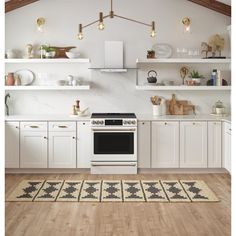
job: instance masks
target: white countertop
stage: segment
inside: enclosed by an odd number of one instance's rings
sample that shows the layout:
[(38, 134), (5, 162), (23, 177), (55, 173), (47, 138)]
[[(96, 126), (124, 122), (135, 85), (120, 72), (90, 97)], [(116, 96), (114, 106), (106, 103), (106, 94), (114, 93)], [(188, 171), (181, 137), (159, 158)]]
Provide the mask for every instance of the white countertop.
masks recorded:
[(15, 115), (5, 116), (5, 121), (86, 121), (90, 120), (90, 114), (89, 116), (73, 117), (69, 115), (52, 115), (46, 114), (48, 115)]
[(136, 114), (138, 120), (143, 121), (159, 121), (163, 120), (178, 121), (180, 120), (187, 121), (195, 120), (200, 121), (217, 121), (215, 120), (222, 121), (231, 122), (231, 116), (224, 116), (218, 117), (220, 116), (214, 116), (209, 114), (189, 115), (168, 115), (158, 116), (154, 116), (151, 114)]
[[(208, 114), (203, 115), (168, 115), (160, 116), (156, 117), (151, 114), (136, 114), (138, 120), (143, 121), (160, 121), (164, 120), (177, 121), (182, 121), (180, 120), (187, 121), (195, 120), (200, 121), (217, 121), (215, 120), (222, 121), (231, 122), (231, 118), (230, 116), (220, 117), (213, 116)], [(77, 117), (72, 117), (69, 115), (50, 115), (46, 114), (48, 115), (17, 115), (5, 116), (5, 121), (86, 121), (90, 120), (90, 114), (89, 116)]]

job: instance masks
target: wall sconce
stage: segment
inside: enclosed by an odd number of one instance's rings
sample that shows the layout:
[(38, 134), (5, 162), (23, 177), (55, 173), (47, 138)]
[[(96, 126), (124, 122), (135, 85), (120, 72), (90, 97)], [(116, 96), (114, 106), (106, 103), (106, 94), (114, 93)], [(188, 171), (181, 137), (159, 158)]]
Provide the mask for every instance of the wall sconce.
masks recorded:
[(37, 22), (37, 29), (39, 32), (43, 32), (44, 30), (44, 26), (46, 21), (45, 18), (41, 17), (39, 18), (38, 18), (36, 22)]
[(105, 27), (103, 21), (103, 14), (101, 11), (99, 14), (99, 20), (98, 29), (100, 30), (104, 30)]
[(184, 27), (184, 33), (190, 33), (191, 29), (190, 26), (191, 22), (189, 18), (187, 17), (186, 17), (182, 19), (182, 23)]
[(155, 37), (156, 35), (155, 26), (155, 22), (153, 21), (151, 25), (152, 27), (151, 26), (152, 30), (151, 28), (151, 34), (150, 35), (151, 37)]

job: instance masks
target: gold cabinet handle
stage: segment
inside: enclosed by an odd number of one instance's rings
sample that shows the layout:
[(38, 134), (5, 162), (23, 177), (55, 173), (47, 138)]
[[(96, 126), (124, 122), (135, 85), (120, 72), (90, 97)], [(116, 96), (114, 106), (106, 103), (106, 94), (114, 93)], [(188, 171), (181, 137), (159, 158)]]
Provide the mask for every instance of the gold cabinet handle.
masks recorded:
[(40, 127), (36, 125), (32, 125), (29, 127), (34, 128), (38, 128)]
[(58, 128), (69, 128), (67, 126), (63, 125), (58, 125)]

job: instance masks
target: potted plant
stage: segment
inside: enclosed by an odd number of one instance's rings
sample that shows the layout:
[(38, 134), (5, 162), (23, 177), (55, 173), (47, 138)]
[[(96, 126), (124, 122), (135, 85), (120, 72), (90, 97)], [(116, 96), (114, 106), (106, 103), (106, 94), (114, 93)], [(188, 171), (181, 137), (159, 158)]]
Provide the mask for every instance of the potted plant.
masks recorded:
[(191, 71), (189, 76), (190, 80), (187, 80), (187, 85), (200, 85), (201, 83), (201, 79), (205, 78), (202, 76), (204, 75), (200, 75), (198, 71), (193, 70), (192, 73)]
[(48, 45), (42, 45), (41, 48), (41, 50), (45, 51), (44, 52), (45, 58), (54, 58), (56, 54), (56, 52), (55, 48), (51, 47)]

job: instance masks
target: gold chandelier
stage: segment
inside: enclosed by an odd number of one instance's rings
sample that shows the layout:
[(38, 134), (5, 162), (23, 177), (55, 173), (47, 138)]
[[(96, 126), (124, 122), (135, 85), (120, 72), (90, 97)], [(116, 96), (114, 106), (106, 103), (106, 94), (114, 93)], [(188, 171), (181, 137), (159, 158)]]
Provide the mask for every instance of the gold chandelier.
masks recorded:
[(99, 19), (92, 22), (86, 25), (79, 24), (79, 28), (78, 39), (81, 40), (84, 38), (83, 31), (83, 29), (95, 24), (98, 23), (98, 26), (97, 26), (99, 30), (104, 30), (105, 26), (104, 23), (104, 19), (109, 18), (107, 17), (113, 18), (115, 17), (130, 21), (147, 26), (151, 28), (150, 35), (151, 37), (155, 37), (156, 36), (155, 27), (155, 23), (153, 20), (151, 24), (149, 24), (139, 21), (135, 20), (125, 17), (118, 15), (115, 14), (113, 10), (113, 0), (111, 0), (111, 9), (109, 14), (104, 16), (102, 12), (99, 13)]

